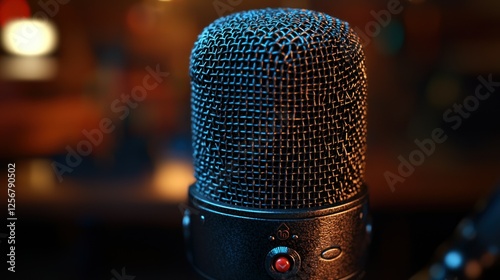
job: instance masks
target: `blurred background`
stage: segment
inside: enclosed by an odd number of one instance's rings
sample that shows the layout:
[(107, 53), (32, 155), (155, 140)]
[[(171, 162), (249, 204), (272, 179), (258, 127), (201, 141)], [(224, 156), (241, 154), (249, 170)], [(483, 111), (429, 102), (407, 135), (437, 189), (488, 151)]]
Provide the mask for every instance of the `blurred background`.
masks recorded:
[[(139, 279), (192, 279), (193, 275), (184, 257), (181, 230), (181, 214), (189, 185), (194, 182), (191, 158), (189, 56), (194, 42), (203, 28), (217, 18), (237, 11), (268, 7), (299, 7), (321, 11), (349, 22), (363, 40), (367, 60), (369, 87), (369, 132), (366, 177), (370, 192), (374, 223), (373, 245), (367, 272), (368, 279), (407, 279), (429, 263), (438, 247), (450, 236), (464, 215), (472, 211), (477, 201), (490, 195), (500, 177), (500, 131), (498, 86), (483, 81), (500, 81), (500, 2), (492, 0), (469, 1), (391, 0), (363, 1), (251, 0), (85, 0), (0, 0), (0, 154), (2, 182), (7, 182), (7, 164), (16, 163), (17, 275), (23, 279), (115, 279), (124, 272)], [(437, 128), (444, 130), (446, 141), (435, 144), (435, 149), (422, 159), (414, 158), (414, 171), (400, 172), (401, 158), (411, 161), (410, 155), (420, 148), (414, 142), (430, 139)], [(483, 269), (483, 264), (467, 273), (470, 278), (498, 279), (498, 268)], [(2, 270), (6, 268), (7, 239), (0, 239)], [(7, 208), (7, 183), (3, 184), (0, 203), (4, 214)], [(481, 94), (492, 93), (483, 100), (473, 97), (481, 84)]]

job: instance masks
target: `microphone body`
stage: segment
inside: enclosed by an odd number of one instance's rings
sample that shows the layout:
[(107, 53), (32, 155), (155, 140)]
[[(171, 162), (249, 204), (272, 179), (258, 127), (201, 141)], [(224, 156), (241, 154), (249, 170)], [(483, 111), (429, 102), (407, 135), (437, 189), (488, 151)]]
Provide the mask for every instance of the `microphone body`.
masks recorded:
[(291, 9), (264, 9), (238, 13), (216, 20), (201, 33), (192, 51), (190, 65), (193, 145), (196, 182), (189, 188), (189, 207), (185, 210), (183, 224), (188, 258), (199, 274), (208, 279), (357, 279), (362, 277), (371, 228), (368, 218), (368, 197), (364, 177), (366, 141), (366, 73), (360, 40), (349, 27), (347, 23), (319, 12)]

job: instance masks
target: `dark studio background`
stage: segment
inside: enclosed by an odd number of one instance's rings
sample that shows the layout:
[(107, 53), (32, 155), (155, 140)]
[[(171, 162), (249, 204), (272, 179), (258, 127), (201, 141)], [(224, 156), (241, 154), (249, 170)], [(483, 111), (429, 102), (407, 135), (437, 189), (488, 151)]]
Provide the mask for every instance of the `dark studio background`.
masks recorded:
[[(16, 163), (16, 214), (18, 218), (16, 230), (16, 276), (20, 279), (113, 279), (124, 270), (138, 280), (153, 279), (192, 279), (193, 275), (184, 257), (181, 229), (181, 210), (186, 199), (187, 188), (193, 181), (190, 144), (190, 89), (188, 73), (189, 53), (201, 29), (220, 16), (238, 11), (266, 7), (300, 7), (321, 11), (344, 20), (363, 31), (377, 18), (371, 12), (386, 10), (388, 1), (304, 1), (225, 0), (117, 1), (77, 0), (27, 1), (31, 15), (44, 12), (57, 29), (59, 40), (54, 51), (41, 57), (21, 57), (0, 48), (0, 170), (1, 174), (0, 207), (4, 217), (7, 211), (7, 163)], [(365, 43), (369, 84), (369, 132), (366, 177), (370, 192), (374, 224), (373, 244), (367, 271), (367, 279), (408, 279), (430, 261), (437, 247), (449, 237), (463, 216), (473, 210), (475, 202), (487, 196), (500, 178), (500, 122), (498, 117), (500, 98), (496, 91), (454, 130), (442, 114), (475, 93), (479, 74), (500, 82), (500, 2), (493, 0), (467, 1), (401, 1), (402, 12), (392, 15), (387, 24), (375, 26)], [(387, 171), (397, 174), (400, 154), (405, 158), (417, 147), (414, 141), (429, 138), (435, 128), (442, 128), (448, 137), (408, 178), (395, 184), (392, 192), (384, 175)], [(102, 141), (92, 146), (92, 152), (59, 180), (52, 164), (66, 164), (68, 148), (75, 149), (88, 138), (81, 131), (95, 131), (103, 119), (109, 119), (116, 129), (110, 133), (103, 133)], [(126, 119), (121, 95), (142, 84), (149, 67), (170, 73), (135, 106), (127, 106), (129, 113)], [(26, 15), (25, 1), (0, 0), (0, 14), (2, 27), (13, 14)], [(6, 271), (7, 239), (0, 239), (1, 271)], [(498, 268), (483, 273), (482, 279), (498, 279)], [(6, 220), (2, 218), (0, 233), (7, 233)], [(43, 8), (49, 2), (56, 5)]]

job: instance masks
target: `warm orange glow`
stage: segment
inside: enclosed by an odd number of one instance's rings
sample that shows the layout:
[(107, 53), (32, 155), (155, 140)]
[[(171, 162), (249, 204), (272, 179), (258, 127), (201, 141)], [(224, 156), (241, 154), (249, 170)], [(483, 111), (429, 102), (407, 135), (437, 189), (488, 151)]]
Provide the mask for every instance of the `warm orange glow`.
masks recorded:
[(161, 163), (157, 168), (154, 180), (154, 188), (161, 196), (170, 201), (181, 202), (187, 200), (188, 188), (195, 180), (193, 175), (194, 173), (192, 163), (186, 160), (181, 160), (172, 160)]
[(146, 3), (138, 3), (129, 8), (126, 17), (126, 23), (130, 31), (134, 34), (143, 35), (147, 35), (152, 33), (156, 30), (160, 16), (159, 11), (156, 7), (150, 4)]
[(29, 162), (29, 171), (28, 175), (29, 185), (33, 191), (38, 192), (50, 192), (53, 188), (55, 184), (55, 179), (53, 171), (51, 165), (51, 161), (46, 159), (34, 159)]

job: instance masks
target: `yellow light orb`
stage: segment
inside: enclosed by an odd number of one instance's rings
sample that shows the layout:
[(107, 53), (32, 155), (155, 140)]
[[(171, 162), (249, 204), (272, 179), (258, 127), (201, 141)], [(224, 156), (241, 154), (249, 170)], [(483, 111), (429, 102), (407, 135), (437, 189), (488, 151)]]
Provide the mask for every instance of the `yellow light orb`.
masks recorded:
[(58, 42), (58, 36), (57, 31), (54, 25), (48, 21), (33, 19), (17, 19), (9, 21), (5, 25), (2, 34), (2, 42), (6, 51), (13, 55), (26, 56), (41, 56), (49, 54), (55, 50)]

